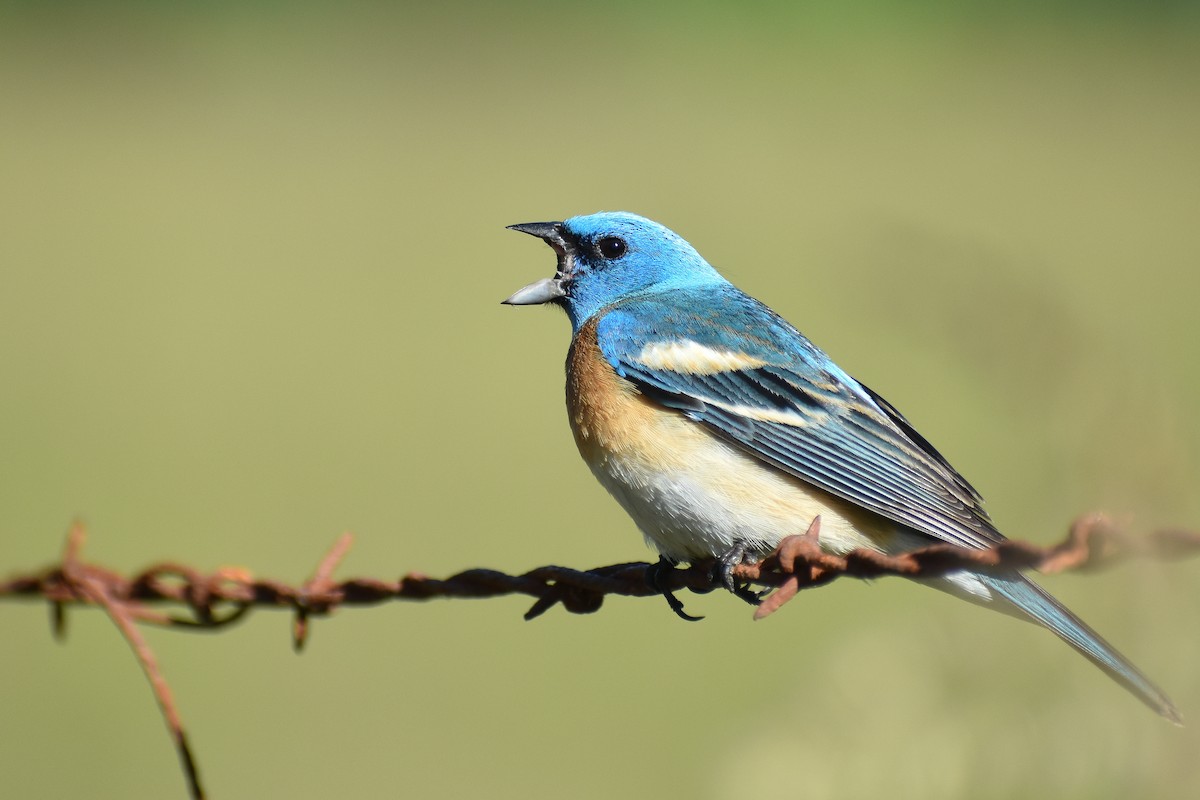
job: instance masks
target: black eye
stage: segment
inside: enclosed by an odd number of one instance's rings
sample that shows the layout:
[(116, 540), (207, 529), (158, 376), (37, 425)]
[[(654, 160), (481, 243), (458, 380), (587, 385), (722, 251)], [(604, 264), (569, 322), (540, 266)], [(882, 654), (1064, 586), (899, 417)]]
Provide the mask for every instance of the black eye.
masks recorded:
[(600, 239), (597, 243), (596, 248), (598, 253), (604, 258), (610, 260), (619, 258), (625, 254), (627, 250), (627, 246), (624, 240), (617, 237), (608, 236)]

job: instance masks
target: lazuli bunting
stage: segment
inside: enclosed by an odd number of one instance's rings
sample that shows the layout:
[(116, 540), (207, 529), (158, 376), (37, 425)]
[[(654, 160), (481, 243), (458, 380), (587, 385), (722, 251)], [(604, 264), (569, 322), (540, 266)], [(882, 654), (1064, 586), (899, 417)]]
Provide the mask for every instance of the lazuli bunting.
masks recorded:
[[(513, 305), (554, 303), (565, 309), (574, 330), (567, 361), (567, 409), (576, 444), (595, 476), (633, 518), (649, 544), (671, 562), (717, 559), (726, 576), (736, 563), (759, 560), (787, 535), (802, 532), (820, 515), (822, 548), (840, 554), (862, 547), (893, 554), (938, 542), (983, 549), (1003, 540), (984, 509), (981, 496), (892, 405), (846, 373), (784, 319), (728, 282), (683, 239), (659, 224), (630, 213), (614, 212), (509, 227), (542, 238), (558, 254), (556, 275), (525, 287), (503, 302)], [(961, 597), (1046, 626), (1163, 717), (1178, 723), (1182, 717), (1163, 692), (1095, 632), (1022, 573), (961, 570), (923, 582)]]

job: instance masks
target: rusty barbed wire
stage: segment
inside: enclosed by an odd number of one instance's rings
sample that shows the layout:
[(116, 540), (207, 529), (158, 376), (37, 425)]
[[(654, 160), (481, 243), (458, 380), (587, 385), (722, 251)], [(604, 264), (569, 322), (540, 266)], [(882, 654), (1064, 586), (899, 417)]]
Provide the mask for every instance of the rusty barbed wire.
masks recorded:
[[(643, 562), (621, 563), (584, 571), (558, 566), (543, 566), (515, 576), (491, 569), (471, 568), (442, 579), (411, 572), (394, 582), (369, 577), (335, 581), (332, 576), (349, 550), (354, 537), (343, 533), (318, 563), (312, 578), (298, 586), (253, 576), (247, 569), (225, 567), (209, 573), (175, 562), (159, 562), (129, 577), (81, 558), (87, 532), (80, 522), (70, 528), (60, 563), (33, 573), (16, 575), (0, 583), (0, 600), (35, 599), (51, 603), (53, 632), (60, 638), (64, 635), (66, 608), (74, 604), (103, 607), (130, 645), (150, 683), (180, 759), (190, 797), (201, 800), (205, 795), (175, 701), (151, 649), (137, 626), (138, 622), (185, 629), (216, 629), (237, 622), (255, 608), (287, 609), (293, 613), (292, 640), (297, 652), (306, 645), (311, 617), (328, 615), (340, 607), (374, 605), (393, 600), (429, 600), (437, 598), (488, 598), (522, 593), (536, 600), (523, 617), (530, 621), (559, 604), (571, 614), (598, 612), (606, 595), (640, 597), (665, 595), (676, 613), (690, 620), (672, 593), (686, 589), (702, 595), (722, 586), (710, 561), (666, 569), (659, 565), (651, 582), (647, 576), (654, 565)], [(1107, 515), (1093, 512), (1075, 519), (1065, 540), (1048, 548), (1010, 539), (984, 551), (944, 544), (890, 556), (863, 548), (838, 557), (820, 550), (820, 517), (804, 535), (789, 536), (761, 562), (734, 567), (736, 581), (774, 589), (756, 604), (755, 620), (772, 614), (803, 589), (821, 586), (843, 577), (867, 579), (891, 575), (929, 579), (961, 568), (1033, 569), (1044, 573), (1101, 569), (1132, 558), (1177, 559), (1200, 554), (1200, 531), (1165, 529), (1134, 537)], [(153, 605), (172, 604), (186, 611), (185, 616), (152, 609)]]

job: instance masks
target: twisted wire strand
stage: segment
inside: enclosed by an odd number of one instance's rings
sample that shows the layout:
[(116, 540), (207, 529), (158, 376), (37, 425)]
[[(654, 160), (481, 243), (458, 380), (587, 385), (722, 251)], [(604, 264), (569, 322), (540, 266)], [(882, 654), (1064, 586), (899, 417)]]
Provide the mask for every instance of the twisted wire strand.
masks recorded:
[[(221, 568), (208, 573), (178, 562), (160, 562), (128, 576), (81, 558), (87, 534), (82, 523), (72, 525), (59, 564), (0, 581), (0, 600), (39, 599), (51, 604), (53, 633), (64, 636), (67, 606), (96, 606), (104, 609), (130, 645), (151, 686), (179, 756), (190, 798), (206, 797), (174, 697), (137, 622), (183, 629), (214, 629), (234, 624), (256, 608), (287, 609), (293, 613), (292, 640), (297, 652), (306, 644), (312, 617), (325, 616), (341, 607), (374, 605), (393, 600), (423, 601), (438, 598), (484, 598), (520, 594), (535, 598), (524, 619), (532, 620), (559, 604), (571, 614), (596, 613), (608, 595), (639, 597), (666, 595), (674, 611), (687, 618), (673, 592), (684, 590), (705, 594), (722, 585), (711, 561), (656, 571), (652, 586), (647, 577), (651, 564), (640, 562), (621, 563), (582, 571), (550, 564), (516, 575), (477, 567), (441, 579), (414, 572), (392, 581), (363, 576), (337, 581), (332, 577), (354, 541), (349, 533), (342, 534), (318, 563), (311, 578), (298, 586), (259, 577), (242, 568)], [(959, 569), (1033, 569), (1043, 572), (1092, 571), (1134, 558), (1173, 560), (1200, 554), (1200, 532), (1170, 528), (1135, 537), (1105, 514), (1093, 513), (1076, 518), (1065, 540), (1048, 548), (1010, 539), (990, 549), (976, 550), (945, 544), (889, 555), (861, 548), (840, 557), (821, 551), (819, 517), (805, 534), (786, 537), (775, 551), (758, 563), (735, 566), (731, 574), (740, 584), (761, 586), (773, 591), (756, 605), (755, 620), (772, 614), (803, 589), (821, 586), (843, 577), (867, 579), (893, 575), (928, 579)]]

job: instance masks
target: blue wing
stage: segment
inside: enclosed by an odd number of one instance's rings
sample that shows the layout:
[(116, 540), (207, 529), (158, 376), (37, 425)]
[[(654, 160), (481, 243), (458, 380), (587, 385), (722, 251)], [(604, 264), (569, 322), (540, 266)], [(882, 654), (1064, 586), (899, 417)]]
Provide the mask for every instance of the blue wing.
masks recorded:
[(730, 285), (630, 299), (613, 306), (598, 322), (597, 337), (601, 351), (617, 372), (661, 404), (676, 409), (761, 460), (808, 483), (915, 530), (950, 543), (982, 549), (1002, 539), (985, 512), (981, 496), (890, 404), (845, 373), (800, 333), (770, 309)]

